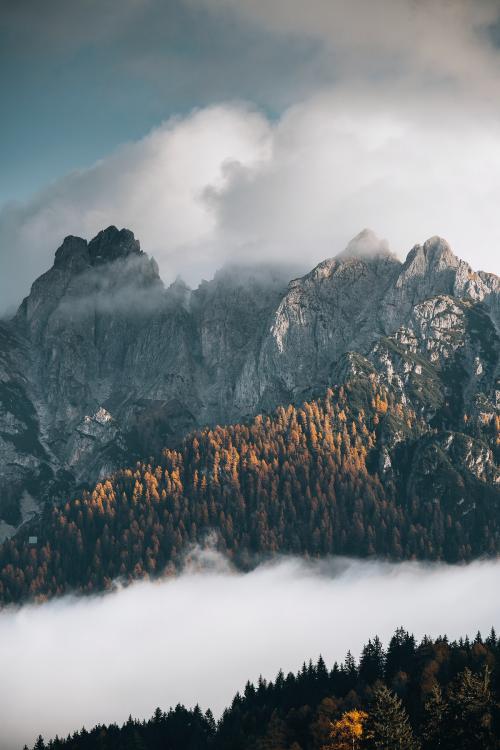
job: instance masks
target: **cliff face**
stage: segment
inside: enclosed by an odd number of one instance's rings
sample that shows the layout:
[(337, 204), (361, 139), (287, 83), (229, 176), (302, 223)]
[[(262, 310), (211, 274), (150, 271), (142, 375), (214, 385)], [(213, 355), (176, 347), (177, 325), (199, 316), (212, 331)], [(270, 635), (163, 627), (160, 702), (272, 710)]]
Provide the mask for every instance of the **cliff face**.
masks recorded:
[(361, 232), (338, 257), (324, 261), (303, 277), (291, 281), (283, 268), (227, 267), (192, 292), (179, 280), (165, 290), (155, 262), (142, 252), (131, 231), (109, 227), (90, 242), (68, 236), (56, 253), (53, 267), (35, 282), (14, 319), (0, 326), (0, 515), (3, 535), (21, 521), (21, 510), (34, 506), (25, 500), (56, 499), (77, 483), (90, 482), (177, 439), (198, 424), (237, 421), (282, 403), (304, 399), (360, 368), (398, 391), (436, 430), (469, 430), (472, 439), (486, 440), (485, 451), (495, 446), (491, 433), (498, 411), (498, 387), (500, 286), (497, 276), (474, 272), (438, 237), (412, 249), (403, 264), (369, 231)]

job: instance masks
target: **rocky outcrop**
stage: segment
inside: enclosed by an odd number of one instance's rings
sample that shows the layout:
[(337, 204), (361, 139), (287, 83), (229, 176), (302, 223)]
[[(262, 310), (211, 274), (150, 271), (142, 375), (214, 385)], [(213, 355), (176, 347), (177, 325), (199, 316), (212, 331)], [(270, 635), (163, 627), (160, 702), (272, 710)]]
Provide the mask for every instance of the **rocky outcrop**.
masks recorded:
[(263, 343), (260, 360), (261, 392), (272, 392), (279, 385), (283, 393), (291, 400), (329, 382), (332, 366), (347, 351), (367, 351), (371, 345), (384, 331), (381, 313), (385, 296), (396, 279), (401, 263), (365, 229), (340, 256), (322, 262), (307, 275), (290, 283), (287, 293), (274, 313), (269, 333)]
[(282, 267), (228, 266), (192, 291), (180, 279), (165, 289), (154, 260), (149, 258), (130, 231), (109, 227), (90, 241), (68, 236), (56, 253), (53, 267), (37, 280), (13, 320), (0, 326), (0, 516), (13, 526), (21, 521), (20, 500), (26, 491), (34, 492), (38, 500), (57, 499), (78, 483), (89, 482), (177, 440), (195, 425), (242, 420), (282, 403), (302, 400), (360, 370), (385, 381), (435, 429), (476, 431), (475, 439), (490, 441), (497, 410), (499, 343), (499, 279), (490, 273), (476, 273), (454, 255), (445, 241), (436, 237), (413, 249), (402, 264), (374, 234), (365, 229), (342, 253), (317, 265), (310, 273), (290, 281), (291, 273)]
[(28, 369), (28, 344), (14, 332), (10, 326), (0, 324), (0, 499), (0, 519), (13, 528), (22, 520), (21, 507), (21, 499), (33, 481), (40, 477), (43, 468), (50, 460), (41, 440), (37, 410), (29, 394), (29, 385), (26, 374)]

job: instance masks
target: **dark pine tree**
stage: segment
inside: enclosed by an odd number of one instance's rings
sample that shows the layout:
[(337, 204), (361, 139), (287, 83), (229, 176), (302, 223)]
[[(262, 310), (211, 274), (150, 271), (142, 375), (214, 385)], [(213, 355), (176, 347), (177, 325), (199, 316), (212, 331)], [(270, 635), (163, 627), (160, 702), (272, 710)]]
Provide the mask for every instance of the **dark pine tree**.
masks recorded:
[(470, 749), (481, 748), (481, 750), (489, 750), (495, 746), (494, 736), (492, 731), (493, 715), (493, 701), (490, 686), (490, 673), (487, 667), (479, 674), (475, 674), (467, 667), (456, 679), (449, 688), (445, 724), (445, 732), (450, 750), (457, 747)]
[(424, 712), (421, 729), (422, 742), (424, 750), (441, 750), (446, 746), (445, 743), (446, 738), (445, 734), (444, 719), (446, 711), (446, 703), (444, 699), (440, 685), (435, 683), (430, 694), (424, 704)]
[(366, 723), (365, 736), (365, 747), (370, 750), (418, 750), (419, 744), (415, 737), (409, 721), (408, 715), (400, 699), (382, 683), (375, 688), (373, 699), (369, 711), (369, 717)]
[(359, 666), (359, 677), (365, 684), (372, 684), (379, 680), (382, 680), (384, 676), (385, 656), (381, 641), (377, 635), (373, 640), (369, 640), (367, 645), (363, 648)]

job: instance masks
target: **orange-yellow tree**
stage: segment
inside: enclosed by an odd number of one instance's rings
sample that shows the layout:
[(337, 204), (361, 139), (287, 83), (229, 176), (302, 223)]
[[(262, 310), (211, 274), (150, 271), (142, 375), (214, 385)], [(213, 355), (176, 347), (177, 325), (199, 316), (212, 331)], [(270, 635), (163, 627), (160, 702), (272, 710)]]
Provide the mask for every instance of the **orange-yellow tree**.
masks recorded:
[(360, 747), (360, 743), (363, 735), (364, 724), (369, 715), (365, 712), (357, 709), (353, 709), (344, 713), (341, 717), (332, 723), (328, 741), (321, 750), (356, 750)]

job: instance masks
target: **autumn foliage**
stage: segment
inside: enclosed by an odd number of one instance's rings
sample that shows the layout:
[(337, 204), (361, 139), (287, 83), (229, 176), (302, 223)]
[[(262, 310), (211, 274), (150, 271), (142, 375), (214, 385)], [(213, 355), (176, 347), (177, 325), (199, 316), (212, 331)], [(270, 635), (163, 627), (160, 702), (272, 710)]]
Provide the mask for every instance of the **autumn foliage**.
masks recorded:
[[(323, 399), (277, 409), (273, 415), (258, 415), (251, 423), (200, 430), (188, 436), (177, 449), (165, 449), (161, 456), (120, 471), (80, 497), (57, 506), (48, 505), (42, 518), (0, 546), (0, 603), (17, 602), (27, 597), (43, 598), (73, 590), (87, 593), (111, 587), (115, 578), (123, 581), (172, 573), (181, 565), (187, 548), (215, 534), (217, 546), (240, 566), (247, 567), (263, 557), (277, 552), (317, 556), (331, 554), (366, 556), (378, 555), (397, 560), (414, 558), (460, 560), (500, 550), (497, 516), (485, 517), (491, 506), (486, 501), (471, 514), (452, 515), (448, 501), (407, 489), (382, 460), (390, 436), (399, 435), (410, 444), (425, 428), (414, 412), (374, 380), (367, 378), (328, 391)], [(37, 535), (37, 544), (29, 545), (28, 535)]]
[(364, 726), (368, 717), (367, 713), (358, 709), (352, 709), (343, 713), (341, 717), (331, 722), (329, 735), (327, 743), (323, 745), (321, 750), (359, 750), (363, 736)]

